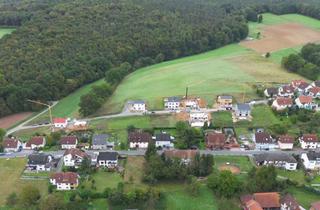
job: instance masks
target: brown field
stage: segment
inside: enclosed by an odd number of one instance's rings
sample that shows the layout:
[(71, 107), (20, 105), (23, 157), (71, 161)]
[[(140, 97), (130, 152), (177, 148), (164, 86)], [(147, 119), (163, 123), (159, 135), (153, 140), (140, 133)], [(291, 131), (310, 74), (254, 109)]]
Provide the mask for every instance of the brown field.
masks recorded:
[(287, 24), (283, 24), (270, 26), (265, 27), (262, 32), (263, 38), (259, 40), (249, 41), (245, 41), (241, 42), (241, 45), (254, 50), (260, 53), (274, 52), (281, 49), (290, 48), (301, 45), (311, 42), (315, 42), (320, 41), (320, 32), (304, 26), (300, 24), (292, 23)]
[(4, 128), (5, 129), (9, 128), (19, 122), (27, 118), (32, 115), (32, 112), (21, 112), (23, 113), (19, 113), (11, 115), (1, 118), (0, 119), (0, 128)]
[(240, 168), (236, 166), (230, 165), (228, 165), (224, 164), (226, 165), (221, 165), (219, 168), (220, 171), (227, 170), (234, 174), (239, 174), (240, 172)]

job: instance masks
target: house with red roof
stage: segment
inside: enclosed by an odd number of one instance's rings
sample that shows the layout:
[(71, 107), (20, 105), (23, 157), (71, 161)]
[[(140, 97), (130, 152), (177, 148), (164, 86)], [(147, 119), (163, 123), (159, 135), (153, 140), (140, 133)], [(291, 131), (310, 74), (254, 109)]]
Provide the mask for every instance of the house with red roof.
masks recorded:
[(36, 136), (32, 137), (24, 146), (24, 149), (35, 150), (39, 149), (44, 147), (46, 143), (46, 141), (45, 137), (41, 136)]
[(296, 98), (295, 102), (298, 108), (302, 109), (313, 110), (317, 108), (317, 103), (316, 105), (313, 101), (313, 97), (309, 96), (302, 95), (297, 98)]
[(275, 139), (273, 139), (271, 135), (265, 132), (256, 132), (254, 136), (253, 141), (255, 142), (256, 148), (256, 149), (263, 150), (271, 150), (276, 148), (277, 146)]
[(320, 201), (319, 201), (312, 203), (311, 206), (310, 210), (320, 210)]
[(63, 118), (54, 118), (53, 121), (54, 127), (57, 128), (66, 128), (68, 123), (67, 119)]
[(4, 139), (2, 143), (3, 149), (4, 147), (4, 152), (17, 152), (22, 149), (23, 145), (18, 139), (12, 138), (6, 138), (8, 139)]
[(291, 98), (283, 97), (278, 97), (273, 101), (272, 106), (272, 108), (278, 111), (281, 111), (287, 108), (291, 108), (293, 104), (293, 100)]
[(289, 85), (285, 85), (280, 87), (279, 86), (278, 95), (282, 97), (293, 97), (295, 92), (295, 88), (293, 86)]
[(50, 183), (58, 188), (56, 189), (58, 190), (73, 190), (77, 188), (79, 184), (79, 176), (77, 173), (71, 172), (57, 172), (59, 173), (54, 173), (50, 178)]
[(295, 199), (294, 197), (289, 194), (284, 195), (281, 199), (281, 210), (304, 210)]
[(316, 134), (305, 134), (303, 135), (299, 138), (299, 141), (302, 149), (317, 149), (315, 148), (319, 147), (319, 143), (318, 138)]
[(78, 140), (76, 136), (65, 136), (61, 138), (60, 141), (61, 149), (69, 149), (76, 148), (78, 143)]
[(314, 98), (320, 98), (320, 87), (312, 87), (308, 89), (307, 92), (308, 95)]
[(293, 148), (294, 141), (294, 137), (287, 135), (282, 135), (278, 137), (278, 144), (280, 149), (283, 150), (292, 150)]
[(295, 88), (295, 89), (299, 87), (301, 84), (306, 83), (307, 83), (307, 82), (301, 79), (299, 80), (294, 80), (291, 82), (291, 86)]
[(261, 193), (255, 193), (251, 195), (246, 195), (241, 197), (240, 199), (244, 210), (272, 210), (280, 210), (281, 205), (280, 200), (280, 194), (277, 192), (263, 192)]

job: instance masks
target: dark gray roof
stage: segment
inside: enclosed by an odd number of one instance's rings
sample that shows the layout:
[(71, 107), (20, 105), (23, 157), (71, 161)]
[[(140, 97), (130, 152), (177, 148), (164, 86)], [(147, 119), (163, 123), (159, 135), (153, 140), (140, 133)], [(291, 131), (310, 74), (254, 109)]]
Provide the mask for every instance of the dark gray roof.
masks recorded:
[(225, 95), (218, 96), (222, 99), (232, 99), (232, 96), (226, 95)]
[(320, 80), (315, 80), (317, 81), (314, 81), (315, 86), (320, 87)]
[(181, 98), (176, 96), (172, 96), (174, 97), (169, 97), (165, 99), (165, 101), (170, 102), (180, 102), (181, 100)]
[(320, 152), (311, 151), (310, 150), (307, 154), (308, 159), (311, 160), (315, 160), (320, 159)]
[(28, 164), (35, 165), (44, 165), (48, 163), (49, 161), (49, 156), (51, 155), (40, 153), (33, 153), (35, 154), (30, 154), (28, 157)]
[(118, 158), (118, 153), (116, 152), (99, 152), (98, 159), (97, 157), (98, 162), (100, 160), (117, 160)]
[(254, 160), (255, 158), (256, 162), (271, 161), (285, 161), (289, 163), (297, 163), (296, 159), (291, 155), (284, 153), (261, 153), (263, 154), (258, 154), (254, 155)]
[(268, 88), (266, 89), (268, 94), (270, 95), (274, 95), (278, 94), (278, 88), (272, 87), (270, 88)]
[(154, 140), (159, 141), (171, 141), (171, 137), (170, 134), (162, 133), (160, 134), (156, 134), (156, 137), (155, 135), (156, 139)]
[(237, 104), (237, 109), (243, 111), (250, 111), (251, 109), (249, 104)]
[(94, 135), (92, 139), (92, 145), (107, 145), (107, 142), (110, 137), (110, 135), (108, 134), (96, 134), (98, 135)]
[(130, 104), (145, 104), (145, 101), (141, 100), (132, 100), (127, 102)]

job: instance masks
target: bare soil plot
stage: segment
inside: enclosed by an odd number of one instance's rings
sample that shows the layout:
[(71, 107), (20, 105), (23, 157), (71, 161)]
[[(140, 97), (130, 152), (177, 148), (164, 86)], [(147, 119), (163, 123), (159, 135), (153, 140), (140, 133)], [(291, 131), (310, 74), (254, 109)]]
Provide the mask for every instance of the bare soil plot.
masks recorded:
[(311, 42), (315, 42), (320, 41), (320, 31), (314, 30), (300, 24), (292, 23), (282, 24), (269, 26), (265, 26), (262, 32), (263, 38), (259, 40), (245, 41), (241, 42), (241, 45), (254, 50), (260, 53), (274, 52), (275, 51), (287, 48), (291, 48)]
[(5, 129), (9, 128), (15, 124), (27, 118), (32, 115), (32, 112), (22, 112), (24, 113), (19, 113), (7, 116), (6, 117), (0, 118), (0, 128), (4, 128)]
[(227, 170), (234, 174), (239, 174), (241, 172), (239, 167), (231, 165), (224, 164), (226, 165), (221, 165), (219, 168), (220, 171)]

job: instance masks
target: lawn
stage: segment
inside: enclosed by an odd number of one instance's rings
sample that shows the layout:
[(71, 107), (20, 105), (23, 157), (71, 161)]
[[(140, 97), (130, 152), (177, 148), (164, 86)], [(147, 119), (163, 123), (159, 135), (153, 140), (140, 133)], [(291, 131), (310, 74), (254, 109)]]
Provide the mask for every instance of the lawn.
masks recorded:
[[(107, 188), (111, 188), (113, 189), (117, 187), (118, 185), (118, 183), (122, 182), (122, 178), (119, 173), (113, 172), (109, 172), (103, 171), (102, 169), (92, 175), (92, 179), (96, 181), (95, 182), (94, 186), (96, 187), (96, 191), (98, 192), (102, 192)], [(86, 181), (82, 184), (85, 186), (90, 189), (91, 189), (92, 183), (91, 185), (91, 181)]]
[(42, 195), (48, 194), (47, 193), (48, 185), (48, 181), (46, 180), (33, 181), (21, 180), (20, 177), (26, 163), (26, 159), (22, 158), (16, 158), (12, 159), (0, 159), (0, 187), (1, 185), (0, 192), (0, 206), (4, 205), (6, 199), (9, 194), (13, 192), (19, 193), (23, 186), (29, 185), (33, 185), (37, 187), (40, 191)]
[(24, 142), (28, 141), (32, 136), (35, 136), (35, 134), (39, 134), (40, 135), (45, 134), (49, 134), (51, 131), (50, 127), (40, 127), (38, 128), (33, 128), (21, 130), (13, 133), (12, 135), (18, 137)]
[(310, 204), (312, 203), (320, 200), (320, 195), (318, 195), (314, 193), (308, 191), (302, 188), (294, 187), (289, 187), (288, 190), (288, 192), (294, 196), (299, 203), (299, 204), (303, 206), (304, 208), (309, 209), (311, 205)]
[(17, 29), (13, 28), (0, 28), (0, 37), (1, 39), (4, 35), (9, 34), (10, 34)]
[(277, 124), (281, 124), (280, 120), (277, 118), (269, 106), (265, 105), (256, 105), (252, 110), (252, 115), (253, 119), (251, 123), (253, 127), (259, 127), (264, 128)]
[(291, 180), (291, 181), (295, 181), (302, 185), (303, 184), (305, 184), (305, 176), (303, 171), (301, 170), (294, 171), (290, 171), (279, 169), (277, 169), (277, 172), (278, 176), (283, 177), (285, 177)]
[(213, 112), (212, 115), (212, 120), (213, 126), (218, 127), (233, 127), (232, 116), (231, 112), (227, 111), (221, 111), (219, 112)]
[(221, 156), (217, 155), (219, 156), (214, 156), (214, 163), (216, 168), (220, 168), (218, 167), (227, 163), (227, 162), (231, 164), (229, 165), (234, 165), (239, 167), (241, 171), (242, 172), (246, 172), (250, 171), (253, 166), (253, 165), (247, 156)]

